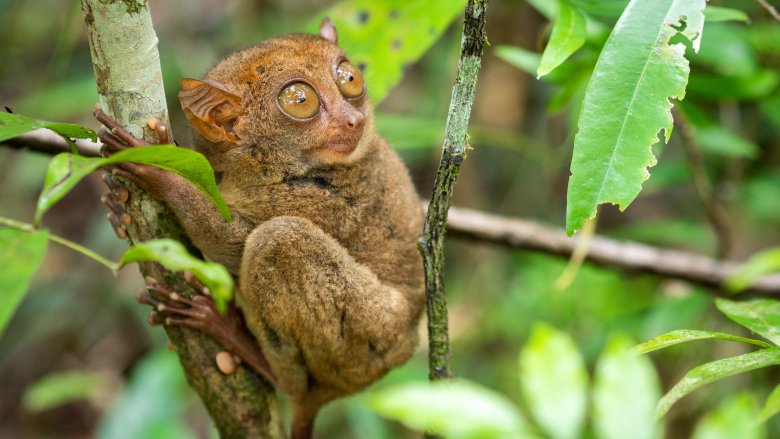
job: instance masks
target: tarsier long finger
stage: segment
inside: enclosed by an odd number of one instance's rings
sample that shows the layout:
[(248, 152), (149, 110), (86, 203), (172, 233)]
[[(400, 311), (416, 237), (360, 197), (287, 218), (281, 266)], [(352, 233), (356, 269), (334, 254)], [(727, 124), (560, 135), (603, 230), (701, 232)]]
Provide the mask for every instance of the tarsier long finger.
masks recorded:
[(360, 391), (411, 357), (417, 343), (417, 326), (424, 304), (422, 264), (415, 244), (423, 223), (419, 201), (402, 161), (374, 130), (373, 114), (361, 72), (336, 45), (336, 30), (326, 18), (318, 35), (297, 34), (270, 39), (221, 60), (202, 80), (182, 79), (179, 99), (193, 130), (194, 149), (204, 154), (216, 172), (221, 193), (233, 213), (233, 222), (225, 222), (210, 201), (187, 181), (170, 179), (152, 195), (169, 205), (190, 238), (207, 259), (224, 264), (238, 280), (237, 301), (253, 339), (269, 365), (275, 386), (290, 397), (295, 410), (292, 429), (294, 439), (311, 438), (315, 414), (325, 402)]

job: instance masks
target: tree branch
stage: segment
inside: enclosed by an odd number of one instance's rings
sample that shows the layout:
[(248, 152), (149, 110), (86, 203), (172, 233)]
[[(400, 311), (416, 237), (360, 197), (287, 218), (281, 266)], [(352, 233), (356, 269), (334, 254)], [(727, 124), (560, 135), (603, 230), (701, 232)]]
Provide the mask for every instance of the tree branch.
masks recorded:
[[(147, 2), (108, 0), (82, 0), (81, 5), (87, 27), (91, 53), (101, 103), (104, 109), (131, 133), (153, 143), (157, 140), (153, 131), (146, 126), (148, 120), (154, 116), (170, 128), (162, 81), (156, 35), (153, 28)], [(218, 371), (214, 358), (221, 348), (216, 341), (201, 333), (187, 328), (166, 326), (165, 329), (180, 359), (189, 383), (204, 402), (222, 438), (279, 438), (283, 436), (274, 390), (271, 386), (244, 367), (227, 376)], [(141, 242), (158, 238), (172, 238), (185, 243), (189, 241), (173, 215), (166, 207), (137, 188), (131, 187), (132, 194), (126, 207), (133, 220), (127, 231), (131, 242)], [(191, 295), (195, 293), (182, 277), (165, 270), (156, 263), (139, 264), (142, 274), (161, 280), (174, 290)]]
[(775, 20), (780, 21), (780, 14), (775, 7), (771, 5), (765, 0), (757, 0), (757, 1), (762, 7), (768, 11), (768, 12)]
[[(589, 249), (586, 260), (590, 262), (634, 272), (647, 273), (665, 277), (675, 278), (714, 288), (722, 288), (726, 278), (735, 272), (739, 265), (733, 262), (720, 261), (695, 253), (678, 250), (660, 248), (632, 242), (625, 242), (601, 236), (592, 236)], [(456, 236), (499, 244), (515, 249), (532, 250), (565, 257), (569, 257), (574, 250), (578, 237), (568, 237), (563, 229), (546, 226), (527, 220), (506, 218), (487, 214), (474, 210), (452, 207), (449, 212), (447, 227), (448, 232)], [(746, 290), (765, 294), (780, 295), (780, 274), (764, 277)]]
[(451, 205), (454, 186), (467, 149), (467, 131), (485, 39), (485, 12), (488, 0), (468, 0), (465, 13), (460, 59), (445, 130), (445, 138), (443, 150), (423, 231), (419, 243), (424, 265), (427, 297), (427, 308), (429, 339), (429, 371), (431, 380), (447, 379), (451, 377), (446, 297), (444, 292), (442, 270), (444, 264), (443, 243), (448, 212)]
[[(710, 258), (696, 253), (657, 247), (629, 241), (620, 241), (596, 235), (590, 245), (586, 260), (600, 265), (633, 272), (654, 274), (663, 277), (676, 278), (713, 288), (721, 288), (726, 278), (735, 271), (739, 264)], [(542, 225), (535, 221), (519, 218), (509, 218), (465, 208), (451, 207), (448, 212), (447, 232), (457, 237), (493, 243), (514, 249), (537, 251), (569, 258), (574, 251), (577, 237), (569, 238), (562, 229)], [(67, 143), (56, 134), (39, 136), (39, 132), (49, 130), (38, 130), (2, 143), (17, 148), (25, 148), (51, 154), (70, 151)], [(770, 275), (746, 290), (763, 294), (780, 295), (780, 275)], [(76, 141), (81, 153), (87, 157), (99, 150), (101, 144), (88, 141)]]

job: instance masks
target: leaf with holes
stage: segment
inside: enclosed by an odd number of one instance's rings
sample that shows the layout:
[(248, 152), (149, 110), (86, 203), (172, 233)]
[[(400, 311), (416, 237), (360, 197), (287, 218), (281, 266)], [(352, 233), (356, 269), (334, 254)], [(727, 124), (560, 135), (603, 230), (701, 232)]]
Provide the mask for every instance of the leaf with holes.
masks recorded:
[(120, 259), (120, 267), (134, 262), (155, 261), (172, 271), (189, 271), (203, 283), (211, 291), (218, 308), (221, 312), (225, 312), (227, 302), (232, 299), (234, 284), (232, 277), (225, 267), (217, 263), (203, 261), (191, 255), (180, 242), (168, 239), (159, 239), (140, 243), (133, 246), (126, 251)]
[(587, 220), (595, 216), (598, 204), (614, 203), (624, 210), (640, 192), (642, 183), (650, 176), (646, 168), (657, 163), (650, 147), (659, 141), (658, 134), (663, 130), (665, 141), (669, 139), (673, 124), (670, 98), (680, 99), (684, 97), (690, 66), (684, 55), (686, 49), (684, 43), (670, 43), (673, 38), (687, 38), (695, 50), (699, 50), (706, 0), (633, 0), (624, 11), (603, 49), (590, 80), (578, 123), (579, 131), (575, 138), (570, 180), (568, 185), (566, 229), (569, 235), (580, 229)]

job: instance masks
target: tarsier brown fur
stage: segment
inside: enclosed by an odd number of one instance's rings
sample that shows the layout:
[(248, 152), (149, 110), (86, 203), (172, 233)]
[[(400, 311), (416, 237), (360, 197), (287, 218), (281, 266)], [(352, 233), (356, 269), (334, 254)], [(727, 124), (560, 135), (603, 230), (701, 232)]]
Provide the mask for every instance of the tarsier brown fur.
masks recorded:
[[(333, 399), (359, 391), (409, 359), (417, 344), (417, 326), (425, 301), (421, 259), (415, 245), (423, 224), (420, 205), (408, 173), (398, 156), (375, 131), (372, 109), (366, 97), (362, 77), (336, 45), (336, 31), (330, 20), (324, 19), (319, 36), (296, 34), (274, 38), (228, 56), (211, 69), (203, 80), (183, 79), (179, 96), (185, 113), (194, 128), (194, 149), (204, 154), (214, 168), (221, 191), (235, 218), (226, 223), (205, 196), (180, 176), (156, 168), (128, 163), (115, 169), (115, 174), (129, 178), (173, 210), (192, 241), (207, 259), (224, 264), (238, 279), (237, 304), (252, 335), (250, 348), (240, 341), (223, 341), (245, 360), (291, 398), (294, 406), (293, 439), (309, 438), (318, 408)], [(115, 129), (100, 136), (110, 150), (134, 145)], [(197, 306), (201, 300), (188, 301), (171, 294), (180, 301), (173, 308)]]

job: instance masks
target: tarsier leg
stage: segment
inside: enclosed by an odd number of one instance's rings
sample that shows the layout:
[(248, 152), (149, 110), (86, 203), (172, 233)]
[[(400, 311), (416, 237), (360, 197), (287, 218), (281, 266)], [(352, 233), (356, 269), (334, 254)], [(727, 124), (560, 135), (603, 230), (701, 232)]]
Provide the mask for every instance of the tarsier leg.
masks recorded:
[(385, 374), (389, 369), (402, 363), (411, 355), (416, 344), (416, 317), (402, 292), (381, 282), (368, 267), (357, 262), (341, 244), (310, 221), (299, 217), (286, 216), (273, 218), (257, 227), (247, 240), (239, 278), (241, 283), (237, 297), (238, 304), (244, 310), (247, 326), (261, 343), (264, 354), (277, 374), (280, 388), (301, 402), (322, 399), (326, 400), (358, 391)]
[(102, 179), (109, 188), (109, 192), (101, 196), (100, 201), (109, 208), (110, 212), (107, 214), (107, 218), (119, 239), (125, 239), (127, 236), (126, 227), (130, 225), (133, 220), (125, 210), (122, 204), (126, 202), (129, 196), (128, 190), (116, 182), (112, 174), (105, 172)]
[[(150, 317), (150, 324), (159, 324), (184, 326), (199, 330), (212, 337), (230, 352), (238, 356), (246, 363), (274, 384), (276, 380), (275, 376), (257, 343), (246, 329), (243, 319), (238, 310), (231, 306), (226, 314), (222, 315), (217, 311), (213, 299), (205, 294), (199, 295), (192, 298), (188, 298), (170, 290), (154, 279), (147, 278), (147, 287), (140, 291), (137, 298), (140, 303), (152, 306), (156, 310)], [(206, 289), (195, 280), (188, 276), (187, 281), (207, 293)]]

